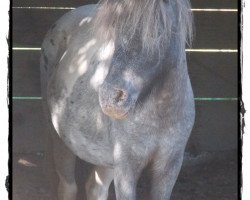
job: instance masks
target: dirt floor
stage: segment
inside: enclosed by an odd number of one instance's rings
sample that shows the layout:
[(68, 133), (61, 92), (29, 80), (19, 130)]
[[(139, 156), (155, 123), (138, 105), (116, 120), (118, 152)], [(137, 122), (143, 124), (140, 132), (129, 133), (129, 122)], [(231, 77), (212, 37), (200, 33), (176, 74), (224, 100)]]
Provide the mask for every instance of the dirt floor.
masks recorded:
[[(227, 152), (205, 153), (195, 156), (191, 156), (186, 154), (183, 166), (172, 194), (171, 200), (237, 200), (237, 155), (236, 151), (225, 151)], [(34, 154), (14, 154), (13, 163), (13, 200), (49, 200), (51, 199), (48, 193), (48, 188), (43, 170), (44, 157), (43, 153), (38, 152)], [(78, 200), (84, 200), (84, 182), (87, 178), (87, 176), (91, 169), (91, 165), (79, 160), (77, 163), (77, 181), (79, 189)], [(138, 185), (138, 199), (144, 200), (148, 196), (146, 193), (148, 185), (148, 174), (146, 177), (141, 179)], [(110, 191), (109, 200), (115, 200), (115, 197), (113, 185), (111, 185)]]

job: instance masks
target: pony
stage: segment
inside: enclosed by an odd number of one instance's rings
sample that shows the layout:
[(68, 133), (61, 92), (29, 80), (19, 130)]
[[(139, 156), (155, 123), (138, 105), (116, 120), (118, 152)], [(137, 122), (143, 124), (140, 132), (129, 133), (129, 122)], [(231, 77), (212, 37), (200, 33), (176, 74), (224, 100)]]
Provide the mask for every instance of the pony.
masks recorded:
[(192, 14), (189, 0), (102, 0), (97, 4), (82, 6), (67, 13), (52, 26), (45, 37), (42, 45), (40, 65), (41, 77), (41, 87), (44, 111), (48, 124), (50, 151), (47, 155), (53, 159), (53, 166), (59, 178), (57, 189), (58, 193), (55, 198), (59, 200), (76, 200), (77, 186), (75, 179), (75, 165), (76, 157), (95, 165), (86, 184), (86, 195), (88, 200), (106, 200), (108, 196), (108, 189), (113, 180), (117, 200), (135, 200), (137, 182), (144, 168), (150, 166), (151, 172), (151, 179), (150, 200), (170, 200), (171, 193), (182, 165), (185, 148), (194, 123), (195, 113), (193, 93), (188, 73), (185, 49), (185, 45), (192, 42)]

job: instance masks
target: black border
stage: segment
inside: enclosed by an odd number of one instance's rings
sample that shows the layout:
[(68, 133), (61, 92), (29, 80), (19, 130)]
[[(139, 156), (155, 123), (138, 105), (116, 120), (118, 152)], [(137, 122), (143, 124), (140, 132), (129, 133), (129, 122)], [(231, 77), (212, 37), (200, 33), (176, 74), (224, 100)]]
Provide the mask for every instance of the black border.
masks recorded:
[(238, 2), (238, 70), (238, 100), (238, 149), (238, 195), (238, 199), (242, 200), (242, 148), (243, 142), (244, 124), (245, 126), (244, 117), (245, 111), (244, 107), (244, 103), (242, 99), (242, 79), (243, 69), (242, 50), (242, 36), (243, 20), (242, 15), (244, 3), (242, 0), (241, 0), (239, 1)]
[[(243, 73), (242, 40), (243, 17), (243, 13), (244, 2), (241, 0), (238, 3), (238, 70), (238, 127), (238, 199), (242, 200), (242, 153), (243, 137), (245, 124), (244, 119), (244, 115), (246, 111), (244, 107), (244, 103), (242, 99), (242, 77)], [(12, 152), (13, 139), (12, 135), (13, 133), (12, 118), (13, 112), (12, 108), (13, 102), (12, 98), (13, 96), (13, 85), (12, 87), (13, 81), (13, 64), (12, 60), (13, 56), (12, 52), (13, 42), (12, 38), (13, 34), (13, 12), (12, 8), (13, 2), (10, 0), (9, 9), (9, 33), (7, 38), (9, 55), (8, 60), (8, 105), (9, 123), (8, 127), (9, 131), (8, 141), (9, 145), (8, 149), (9, 153), (8, 168), (8, 173), (9, 173), (6, 177), (5, 187), (8, 192), (8, 198), (12, 200), (12, 194), (13, 184), (12, 186), (13, 178), (13, 150)]]
[(12, 191), (13, 184), (12, 186), (13, 178), (13, 173), (12, 175), (13, 169), (13, 153), (12, 148), (13, 142), (12, 133), (13, 135), (12, 116), (13, 112), (12, 107), (13, 103), (12, 96), (13, 92), (12, 91), (12, 85), (13, 81), (12, 77), (13, 73), (13, 64), (12, 60), (13, 56), (12, 51), (13, 43), (12, 38), (13, 34), (13, 29), (12, 24), (13, 26), (12, 7), (12, 0), (10, 0), (9, 9), (9, 28), (8, 43), (9, 47), (8, 70), (8, 99), (9, 103), (8, 107), (9, 111), (9, 135), (8, 139), (9, 143), (9, 158), (8, 162), (9, 170), (9, 174), (6, 178), (6, 188), (8, 192), (8, 198), (11, 199), (12, 199)]

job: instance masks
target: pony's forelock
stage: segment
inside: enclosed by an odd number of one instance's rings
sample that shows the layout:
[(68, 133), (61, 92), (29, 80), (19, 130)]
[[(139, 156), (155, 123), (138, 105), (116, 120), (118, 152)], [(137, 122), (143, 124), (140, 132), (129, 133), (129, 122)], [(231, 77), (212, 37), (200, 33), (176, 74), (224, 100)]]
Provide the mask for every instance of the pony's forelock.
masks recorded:
[[(98, 4), (98, 9), (95, 17), (94, 18), (94, 29), (98, 38), (104, 41), (115, 40), (125, 36), (129, 43), (138, 33), (141, 41), (142, 49), (148, 52), (152, 52), (156, 49), (160, 50), (166, 48), (167, 44), (168, 44), (172, 34), (179, 34), (179, 39), (181, 43), (185, 48), (185, 43), (191, 44), (192, 38), (192, 15), (189, 0), (100, 0)], [(176, 33), (172, 31), (176, 29)]]

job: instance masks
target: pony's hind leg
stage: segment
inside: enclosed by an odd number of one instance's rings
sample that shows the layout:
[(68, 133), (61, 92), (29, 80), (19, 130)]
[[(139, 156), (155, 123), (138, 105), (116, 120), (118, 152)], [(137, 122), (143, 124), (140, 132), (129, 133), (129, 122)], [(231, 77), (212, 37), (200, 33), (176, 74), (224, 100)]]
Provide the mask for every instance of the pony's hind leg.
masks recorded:
[(86, 188), (87, 200), (106, 200), (108, 196), (108, 193), (109, 187), (112, 181), (114, 176), (113, 173), (113, 169), (101, 166), (96, 166), (92, 172), (86, 184)]
[(58, 200), (75, 200), (76, 198), (77, 190), (77, 186), (75, 180), (75, 163), (76, 157), (68, 148), (58, 136), (58, 135), (54, 134), (53, 137), (53, 152), (55, 168), (59, 178), (58, 191)]

